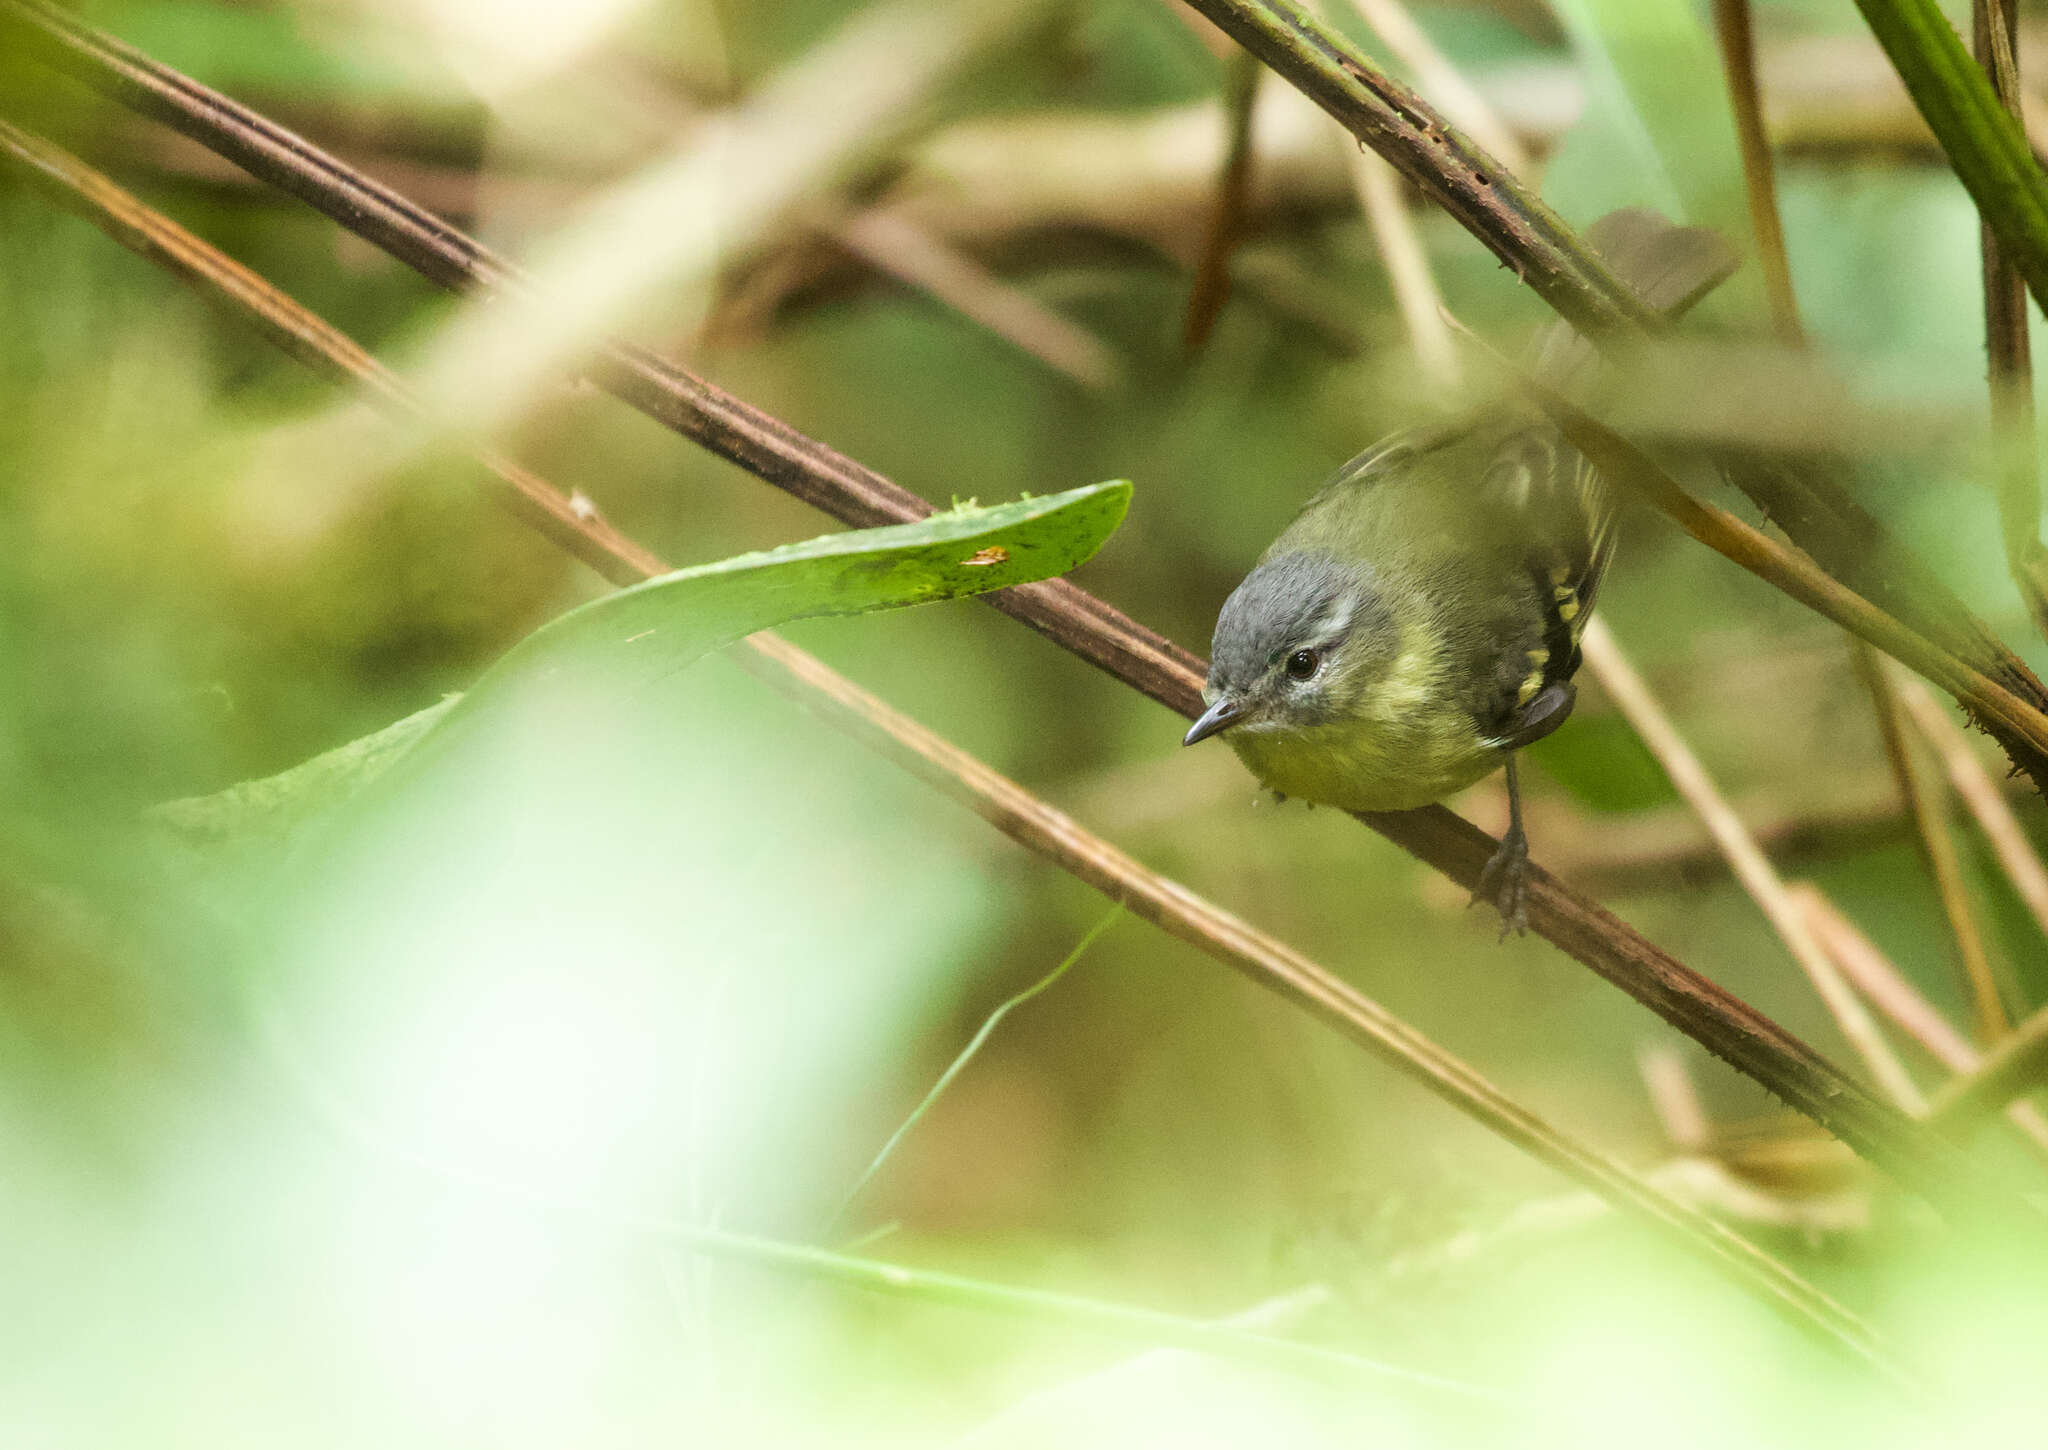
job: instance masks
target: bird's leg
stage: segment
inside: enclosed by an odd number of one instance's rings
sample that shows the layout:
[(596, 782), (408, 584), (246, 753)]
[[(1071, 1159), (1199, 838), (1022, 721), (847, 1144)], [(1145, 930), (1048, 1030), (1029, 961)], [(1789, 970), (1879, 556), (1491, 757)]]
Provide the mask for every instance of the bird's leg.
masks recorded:
[(1502, 919), (1502, 939), (1511, 933), (1525, 933), (1528, 925), (1526, 905), (1529, 865), (1529, 850), (1523, 826), (1515, 754), (1510, 753), (1506, 763), (1506, 780), (1510, 812), (1510, 823), (1495, 852), (1483, 867), (1472, 901), (1486, 900), (1498, 910)]

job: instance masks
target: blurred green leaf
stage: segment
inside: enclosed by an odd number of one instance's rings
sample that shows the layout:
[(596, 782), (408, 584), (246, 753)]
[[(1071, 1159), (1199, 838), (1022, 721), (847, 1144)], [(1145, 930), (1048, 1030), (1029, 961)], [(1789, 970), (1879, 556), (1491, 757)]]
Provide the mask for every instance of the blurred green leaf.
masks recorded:
[(913, 524), (835, 534), (676, 572), (613, 593), (561, 615), (517, 644), (463, 696), (451, 698), (276, 776), (243, 783), (211, 796), (168, 802), (154, 815), (193, 844), (279, 839), (309, 817), (352, 797), (430, 740), (438, 747), (455, 727), (517, 690), (574, 674), (601, 676), (607, 689), (637, 690), (673, 675), (709, 651), (761, 630), (799, 618), (855, 614), (989, 592), (1062, 574), (1092, 556), (1121, 521), (1129, 505), (1130, 484), (1116, 481), (986, 509), (964, 506)]
[(1673, 803), (1679, 799), (1669, 780), (1629, 725), (1619, 715), (1582, 715), (1531, 748), (1530, 753), (1545, 773), (1568, 791), (1577, 802), (1594, 810), (1613, 813), (1632, 812)]
[(1545, 183), (1546, 198), (1570, 214), (1589, 219), (1620, 206), (1649, 203), (1687, 222), (1715, 226), (1732, 236), (1748, 235), (1742, 174), (1721, 66), (1710, 32), (1688, 0), (1558, 0), (1555, 9), (1585, 67), (1589, 93), (1588, 116), (1569, 136)]

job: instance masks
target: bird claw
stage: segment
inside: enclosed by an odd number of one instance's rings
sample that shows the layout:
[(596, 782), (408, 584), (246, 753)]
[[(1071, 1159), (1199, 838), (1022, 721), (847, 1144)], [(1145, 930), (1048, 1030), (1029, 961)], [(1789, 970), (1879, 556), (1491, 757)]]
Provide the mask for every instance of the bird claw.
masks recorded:
[(1496, 908), (1502, 919), (1500, 940), (1505, 941), (1510, 934), (1523, 935), (1528, 931), (1527, 901), (1529, 880), (1529, 852), (1526, 837), (1511, 830), (1484, 866), (1469, 906), (1483, 900)]

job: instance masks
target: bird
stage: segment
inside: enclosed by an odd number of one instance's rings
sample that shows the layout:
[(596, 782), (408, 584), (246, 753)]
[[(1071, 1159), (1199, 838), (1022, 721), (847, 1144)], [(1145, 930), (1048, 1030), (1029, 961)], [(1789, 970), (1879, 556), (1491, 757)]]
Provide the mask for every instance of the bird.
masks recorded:
[[(1596, 471), (1545, 418), (1505, 404), (1453, 422), (1399, 432), (1350, 459), (1313, 495), (1222, 605), (1214, 631), (1202, 713), (1184, 736), (1184, 746), (1223, 735), (1258, 781), (1278, 795), (1360, 812), (1402, 811), (1431, 805), (1504, 767), (1511, 820), (1473, 895), (1499, 910), (1503, 935), (1527, 930), (1529, 858), (1516, 765), (1517, 752), (1558, 729), (1573, 711), (1581, 640), (1614, 548), (1614, 501)], [(1734, 270), (1733, 249), (1712, 229), (1678, 226), (1651, 210), (1629, 209), (1603, 216), (1585, 235), (1613, 273), (1659, 315), (1679, 316)], [(1538, 340), (1529, 363), (1532, 374), (1557, 389), (1591, 362), (1593, 347), (1559, 321)]]

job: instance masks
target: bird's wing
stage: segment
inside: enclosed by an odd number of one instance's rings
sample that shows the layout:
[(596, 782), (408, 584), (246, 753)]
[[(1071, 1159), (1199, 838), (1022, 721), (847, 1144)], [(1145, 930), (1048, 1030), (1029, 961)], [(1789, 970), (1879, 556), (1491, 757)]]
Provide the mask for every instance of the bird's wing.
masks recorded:
[(1579, 643), (1614, 546), (1612, 509), (1605, 487), (1586, 459), (1545, 426), (1520, 430), (1502, 443), (1480, 482), (1481, 492), (1516, 544), (1512, 552), (1526, 571), (1541, 622), (1540, 639), (1528, 645), (1524, 667), (1490, 725), (1499, 738), (1525, 744), (1561, 723), (1570, 705), (1570, 682), (1580, 663)]
[(1605, 485), (1589, 463), (1550, 427), (1534, 426), (1511, 434), (1498, 448), (1479, 485), (1489, 507), (1500, 510), (1547, 602), (1546, 608), (1574, 640), (1580, 635), (1613, 549), (1613, 508)]

